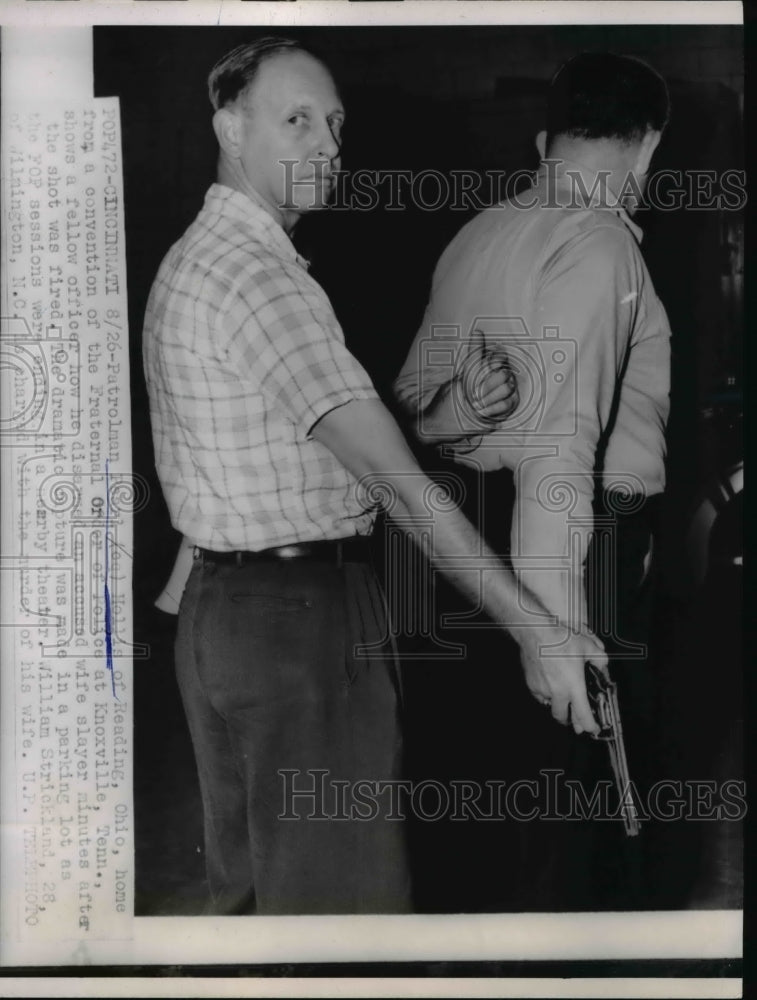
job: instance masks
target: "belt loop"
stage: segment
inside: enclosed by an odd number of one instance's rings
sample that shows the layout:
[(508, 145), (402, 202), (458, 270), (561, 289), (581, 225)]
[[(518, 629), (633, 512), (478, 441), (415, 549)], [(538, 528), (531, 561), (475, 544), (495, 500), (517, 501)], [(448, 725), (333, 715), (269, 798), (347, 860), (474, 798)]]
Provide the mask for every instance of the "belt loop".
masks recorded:
[(238, 550), (235, 553), (236, 564), (238, 568), (241, 568), (243, 561), (243, 556), (242, 551)]
[(343, 565), (343, 543), (340, 541), (336, 541), (336, 566), (341, 569)]

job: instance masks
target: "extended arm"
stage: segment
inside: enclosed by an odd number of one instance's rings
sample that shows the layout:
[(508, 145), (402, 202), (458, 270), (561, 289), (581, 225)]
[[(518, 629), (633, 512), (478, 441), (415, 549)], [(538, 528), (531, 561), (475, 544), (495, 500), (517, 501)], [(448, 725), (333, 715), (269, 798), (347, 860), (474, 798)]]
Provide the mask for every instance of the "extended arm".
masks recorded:
[[(533, 694), (551, 699), (553, 716), (564, 723), (570, 717), (577, 731), (597, 731), (587, 699), (584, 678), (584, 663), (588, 659), (602, 667), (607, 662), (599, 641), (585, 632), (570, 636), (563, 646), (560, 657), (542, 655), (543, 646), (554, 646), (565, 637), (565, 629), (559, 625), (546, 624), (545, 609), (535, 597), (518, 585), (512, 573), (502, 563), (500, 569), (487, 571), (484, 592), (485, 609), (493, 620), (504, 627), (519, 644), (529, 687)], [(420, 527), (428, 522), (429, 511), (424, 498), (431, 482), (421, 471), (394, 419), (378, 400), (361, 400), (333, 409), (314, 426), (312, 436), (328, 448), (358, 480), (367, 476), (380, 479), (396, 497), (413, 534), (413, 520)], [(469, 568), (475, 555), (483, 554), (490, 564), (497, 558), (482, 542), (477, 532), (457, 508), (443, 509), (438, 504), (434, 513), (433, 551), (428, 552), (429, 558), (445, 560), (441, 570), (455, 586), (473, 601), (478, 600), (478, 570), (450, 568), (448, 560), (458, 557)]]
[(516, 498), (512, 529), (512, 559), (520, 578), (553, 613), (578, 628), (587, 622), (583, 564), (594, 527), (592, 506), (598, 473), (623, 470), (601, 470), (597, 452), (610, 429), (637, 306), (635, 266), (630, 234), (613, 227), (600, 227), (581, 234), (552, 255), (536, 290), (534, 324), (558, 329), (559, 338), (541, 340), (545, 394), (542, 418), (530, 438), (525, 454), (514, 471)]

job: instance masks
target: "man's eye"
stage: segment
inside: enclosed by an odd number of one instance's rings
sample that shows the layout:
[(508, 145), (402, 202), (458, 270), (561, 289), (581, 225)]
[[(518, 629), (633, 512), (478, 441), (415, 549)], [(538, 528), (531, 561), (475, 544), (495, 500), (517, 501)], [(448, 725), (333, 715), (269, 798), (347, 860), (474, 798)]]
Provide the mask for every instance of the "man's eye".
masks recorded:
[(297, 125), (304, 123), (306, 120), (306, 115), (302, 113), (297, 113), (288, 118), (288, 122), (292, 124)]

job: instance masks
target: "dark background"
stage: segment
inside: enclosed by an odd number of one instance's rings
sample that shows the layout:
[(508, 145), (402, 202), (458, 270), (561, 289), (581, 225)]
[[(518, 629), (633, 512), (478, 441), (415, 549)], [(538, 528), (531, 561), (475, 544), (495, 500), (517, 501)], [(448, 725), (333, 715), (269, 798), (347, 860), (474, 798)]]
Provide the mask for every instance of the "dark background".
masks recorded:
[[(217, 59), (235, 45), (266, 32), (250, 28), (95, 28), (95, 95), (121, 97), (132, 374), (133, 467), (151, 486), (151, 503), (135, 517), (135, 642), (150, 644), (150, 657), (134, 662), (137, 914), (199, 913), (203, 895), (202, 820), (191, 751), (173, 676), (173, 620), (151, 608), (172, 564), (179, 538), (171, 528), (155, 474), (141, 359), (141, 330), (146, 298), (161, 258), (198, 212), (214, 173), (216, 150), (206, 89), (207, 72)], [(349, 170), (515, 170), (537, 166), (533, 137), (543, 125), (543, 100), (548, 80), (563, 60), (582, 50), (605, 49), (643, 57), (667, 78), (674, 108), (653, 168), (724, 170), (742, 167), (743, 63), (741, 29), (727, 26), (627, 27), (311, 28), (285, 31), (319, 50), (339, 81), (347, 111), (342, 165)], [(740, 773), (739, 619), (740, 573), (731, 560), (741, 547), (738, 503), (729, 504), (709, 540), (707, 573), (687, 555), (687, 533), (692, 513), (720, 476), (740, 458), (743, 227), (741, 213), (681, 210), (639, 212), (645, 258), (673, 328), (673, 378), (662, 580), (657, 607), (660, 678), (660, 751), (667, 777), (738, 778)], [(472, 212), (407, 208), (390, 212), (382, 205), (369, 212), (336, 210), (303, 220), (294, 239), (334, 304), (349, 346), (386, 394), (420, 322), (436, 258)], [(465, 663), (440, 661), (424, 637), (406, 636), (403, 651), (428, 655), (404, 666), (408, 772), (415, 780), (515, 776), (521, 748), (549, 723), (523, 690), (516, 669), (502, 670), (510, 652), (490, 631), (444, 632), (445, 639), (467, 643)], [(513, 868), (512, 845), (529, 831), (493, 824), (437, 822), (411, 826), (418, 909), (443, 912), (550, 908), (550, 899), (529, 891)], [(688, 823), (658, 833), (657, 876), (648, 907), (740, 906), (741, 853), (738, 823)], [(489, 515), (481, 526), (495, 546), (504, 546), (511, 482), (505, 473), (466, 481), (471, 517), (481, 505)], [(440, 590), (438, 606), (459, 609), (459, 600)], [(446, 471), (438, 457), (422, 455), (433, 473)]]

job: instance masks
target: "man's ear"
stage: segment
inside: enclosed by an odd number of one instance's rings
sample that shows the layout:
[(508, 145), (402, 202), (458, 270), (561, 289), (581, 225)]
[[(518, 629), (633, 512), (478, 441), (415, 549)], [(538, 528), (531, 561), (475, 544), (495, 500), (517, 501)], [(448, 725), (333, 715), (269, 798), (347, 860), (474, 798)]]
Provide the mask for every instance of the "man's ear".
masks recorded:
[(653, 130), (649, 129), (645, 134), (640, 144), (634, 172), (640, 175), (645, 175), (648, 173), (653, 155), (661, 139), (661, 131)]
[(212, 120), (214, 129), (220, 149), (230, 157), (237, 158), (240, 154), (242, 139), (242, 125), (239, 115), (227, 108), (221, 108), (215, 112)]
[(535, 137), (535, 144), (539, 154), (540, 159), (544, 160), (546, 157), (546, 142), (547, 134), (545, 130), (541, 130)]

